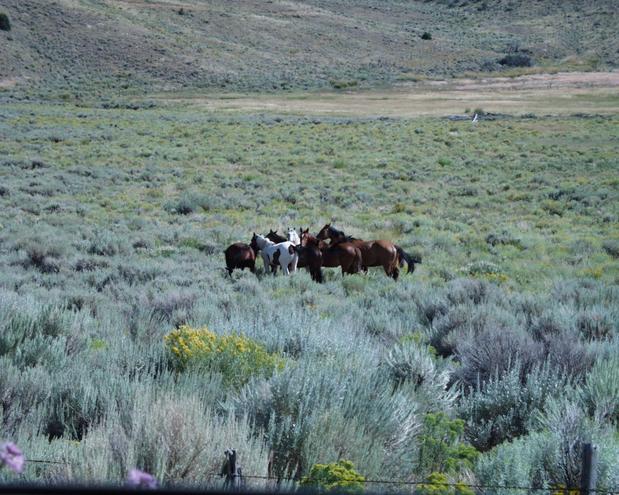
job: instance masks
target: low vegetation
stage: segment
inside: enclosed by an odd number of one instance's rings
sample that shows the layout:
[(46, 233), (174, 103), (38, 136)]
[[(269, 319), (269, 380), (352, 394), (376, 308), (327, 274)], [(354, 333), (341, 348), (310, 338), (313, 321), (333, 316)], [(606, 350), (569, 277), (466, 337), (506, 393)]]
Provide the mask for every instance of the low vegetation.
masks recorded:
[[(53, 3), (34, 0), (3, 0), (2, 9), (18, 28), (11, 31), (12, 41), (0, 36), (0, 83), (7, 78), (16, 82), (20, 97), (74, 99), (92, 95), (130, 95), (146, 91), (206, 88), (219, 90), (268, 92), (354, 86), (371, 87), (424, 78), (446, 78), (469, 74), (503, 73), (514, 75), (525, 73), (534, 60), (536, 68), (544, 70), (605, 70), (617, 68), (619, 60), (616, 32), (619, 19), (615, 1), (547, 0), (520, 2), (512, 0), (452, 1), (317, 0), (265, 3), (258, 0), (243, 0), (230, 10), (228, 0), (183, 0), (175, 3), (165, 0), (104, 2), (93, 0)], [(509, 54), (515, 49), (530, 56)]]
[[(14, 441), (30, 457), (56, 463), (27, 463), (20, 479), (47, 483), (72, 480), (121, 482), (134, 466), (153, 474), (161, 482), (216, 487), (225, 449), (235, 447), (245, 474), (309, 480), (325, 465), (356, 471), (355, 481), (395, 479), (419, 483), (418, 493), (465, 494), (471, 484), (548, 488), (576, 486), (580, 443), (592, 441), (600, 446), (599, 490), (619, 487), (617, 422), (619, 331), (618, 201), (616, 116), (518, 117), (488, 114), (474, 125), (468, 120), (307, 117), (243, 113), (210, 113), (190, 105), (99, 106), (5, 102), (0, 121), (0, 321), (0, 438)], [(223, 249), (234, 241), (249, 242), (252, 233), (303, 226), (315, 231), (332, 219), (335, 226), (361, 238), (387, 238), (424, 259), (414, 272), (395, 282), (379, 271), (343, 277), (338, 270), (325, 269), (325, 284), (314, 283), (305, 271), (289, 277), (224, 271)], [(251, 478), (248, 487), (264, 488), (275, 481)], [(15, 481), (15, 475), (4, 469), (0, 479)]]

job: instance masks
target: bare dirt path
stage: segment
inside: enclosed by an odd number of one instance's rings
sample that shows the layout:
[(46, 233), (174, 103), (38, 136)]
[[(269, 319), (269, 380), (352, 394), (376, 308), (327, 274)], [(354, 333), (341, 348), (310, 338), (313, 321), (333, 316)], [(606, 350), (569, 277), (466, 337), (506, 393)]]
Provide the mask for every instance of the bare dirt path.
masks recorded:
[(457, 79), (446, 81), (428, 81), (413, 83), (403, 83), (391, 89), (336, 92), (314, 92), (273, 95), (214, 94), (189, 93), (161, 94), (153, 96), (164, 101), (185, 102), (210, 110), (245, 111), (322, 115), (410, 117), (429, 115), (439, 116), (462, 113), (466, 110), (482, 109), (487, 112), (504, 113), (518, 115), (533, 113), (538, 115), (584, 113), (606, 114), (619, 113), (619, 71), (605, 72), (539, 74), (508, 78)]

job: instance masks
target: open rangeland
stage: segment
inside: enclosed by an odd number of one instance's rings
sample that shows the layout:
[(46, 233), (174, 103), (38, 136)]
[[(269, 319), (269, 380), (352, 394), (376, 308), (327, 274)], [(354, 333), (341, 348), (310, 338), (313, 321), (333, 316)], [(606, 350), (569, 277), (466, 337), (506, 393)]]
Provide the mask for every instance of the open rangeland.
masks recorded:
[[(528, 76), (520, 89), (518, 80), (452, 82), (430, 93), (431, 84), (371, 92), (237, 97), (230, 99), (195, 92), (158, 93), (146, 98), (45, 102), (4, 99), (0, 109), (0, 438), (12, 438), (31, 458), (55, 463), (28, 463), (21, 479), (45, 481), (121, 481), (135, 465), (154, 474), (161, 482), (216, 486), (225, 448), (235, 447), (246, 475), (301, 478), (315, 464), (347, 459), (368, 479), (443, 480), (502, 486), (570, 487), (578, 480), (580, 443), (592, 440), (600, 446), (600, 490), (618, 486), (619, 352), (619, 122), (615, 72), (596, 85), (567, 81), (567, 76)], [(321, 285), (302, 269), (288, 277), (249, 270), (227, 273), (224, 249), (235, 242), (250, 243), (253, 232), (307, 228), (315, 235), (326, 222), (362, 239), (388, 239), (423, 261), (411, 275), (402, 270), (397, 281), (385, 276), (381, 267), (343, 277), (339, 269), (326, 267)], [(251, 478), (247, 486), (262, 488), (272, 481)], [(16, 480), (8, 470), (0, 470), (0, 480)]]
[(404, 83), (384, 89), (292, 93), (281, 95), (256, 94), (252, 95), (229, 93), (205, 95), (196, 91), (165, 93), (153, 95), (158, 101), (186, 102), (208, 110), (268, 112), (298, 114), (367, 117), (388, 116), (393, 117), (446, 116), (479, 109), (489, 112), (520, 116), (529, 114), (538, 115), (568, 115), (577, 113), (614, 114), (619, 113), (619, 71), (607, 72), (533, 74), (510, 77), (467, 78), (447, 80), (433, 80)]

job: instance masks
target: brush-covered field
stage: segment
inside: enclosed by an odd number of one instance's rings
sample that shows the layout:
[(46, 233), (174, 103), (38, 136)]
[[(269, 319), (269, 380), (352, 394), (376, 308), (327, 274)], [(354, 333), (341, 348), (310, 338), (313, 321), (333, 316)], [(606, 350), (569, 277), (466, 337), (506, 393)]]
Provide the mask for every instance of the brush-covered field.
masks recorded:
[[(599, 444), (599, 489), (619, 487), (619, 175), (619, 120), (616, 116), (486, 117), (476, 124), (436, 117), (410, 119), (315, 117), (203, 111), (189, 104), (146, 103), (111, 109), (65, 104), (3, 103), (0, 114), (0, 438), (13, 439), (31, 459), (57, 463), (28, 463), (23, 476), (0, 470), (0, 480), (121, 482), (136, 465), (169, 484), (221, 485), (218, 475), (226, 447), (236, 447), (246, 475), (300, 478), (315, 464), (347, 459), (368, 479), (441, 480), (471, 484), (557, 488), (579, 484), (581, 442)], [(337, 269), (327, 269), (325, 284), (314, 284), (304, 270), (290, 277), (224, 271), (223, 249), (233, 241), (249, 242), (252, 233), (303, 226), (316, 233), (328, 221), (356, 237), (389, 239), (424, 258), (416, 271), (395, 282), (377, 269), (343, 278)], [(248, 486), (263, 487), (272, 481), (249, 478)], [(372, 489), (397, 489), (401, 486), (367, 485)]]
[(35, 0), (1, 0), (0, 11), (10, 17), (11, 31), (0, 31), (0, 86), (13, 87), (27, 95), (80, 97), (130, 91), (201, 88), (267, 92), (313, 88), (373, 87), (420, 79), (484, 73), (522, 73), (555, 70), (611, 70), (619, 66), (618, 12), (615, 0), (545, 0), (529, 1), (503, 0), (290, 0), (284, 1), (236, 0), (232, 9), (228, 0), (60, 0), (52, 3)]

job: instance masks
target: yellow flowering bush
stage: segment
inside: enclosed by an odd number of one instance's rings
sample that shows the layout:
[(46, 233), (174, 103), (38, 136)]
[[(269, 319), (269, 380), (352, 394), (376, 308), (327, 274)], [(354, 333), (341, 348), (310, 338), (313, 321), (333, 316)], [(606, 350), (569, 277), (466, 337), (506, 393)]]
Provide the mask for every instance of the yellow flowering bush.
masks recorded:
[(232, 386), (242, 386), (253, 376), (270, 377), (275, 370), (284, 368), (284, 360), (275, 354), (271, 354), (260, 344), (245, 336), (236, 334), (220, 336), (209, 330), (205, 327), (197, 329), (184, 325), (164, 337), (165, 344), (169, 352), (173, 365), (179, 372), (189, 368), (197, 368), (221, 373), (225, 384)]

